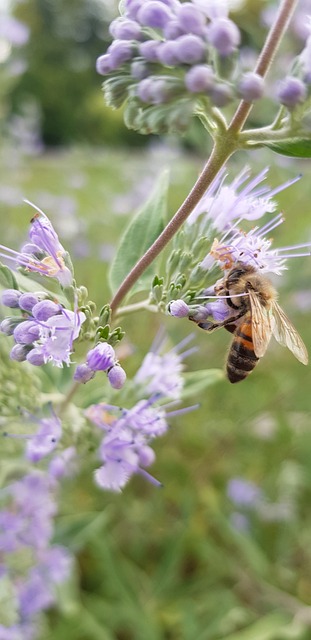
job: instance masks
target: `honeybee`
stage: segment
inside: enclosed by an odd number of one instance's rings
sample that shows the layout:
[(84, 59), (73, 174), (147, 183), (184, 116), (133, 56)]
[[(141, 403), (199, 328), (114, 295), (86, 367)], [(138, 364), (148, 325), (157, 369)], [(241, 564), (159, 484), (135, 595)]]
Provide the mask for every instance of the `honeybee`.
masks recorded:
[(302, 339), (286, 315), (277, 302), (277, 294), (269, 279), (258, 272), (254, 267), (238, 262), (230, 271), (226, 277), (216, 285), (215, 290), (216, 295), (227, 296), (226, 301), (232, 312), (231, 316), (220, 323), (204, 322), (198, 322), (199, 326), (208, 331), (213, 331), (224, 326), (234, 337), (228, 353), (226, 368), (227, 377), (232, 384), (244, 380), (254, 368), (259, 360), (266, 352), (272, 333), (280, 344), (289, 348), (297, 359), (306, 366), (308, 362), (308, 355), (306, 347)]

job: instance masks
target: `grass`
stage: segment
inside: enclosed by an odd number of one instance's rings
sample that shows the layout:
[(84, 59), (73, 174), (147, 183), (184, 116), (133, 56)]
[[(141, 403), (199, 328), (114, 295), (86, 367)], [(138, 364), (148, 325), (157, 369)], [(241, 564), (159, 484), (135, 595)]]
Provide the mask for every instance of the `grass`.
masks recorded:
[[(120, 496), (103, 492), (95, 487), (88, 467), (78, 480), (64, 486), (56, 540), (67, 544), (77, 555), (77, 571), (72, 583), (60, 596), (60, 610), (49, 612), (40, 640), (246, 640), (308, 640), (310, 636), (311, 593), (310, 508), (311, 489), (310, 370), (297, 363), (288, 351), (274, 342), (250, 378), (241, 385), (232, 386), (224, 379), (196, 399), (202, 404), (196, 413), (174, 421), (168, 434), (156, 443), (157, 461), (152, 471), (165, 485), (160, 491), (136, 477)], [(108, 265), (119, 237), (134, 209), (146, 198), (165, 161), (171, 167), (170, 213), (174, 211), (195, 180), (202, 161), (193, 155), (180, 156), (177, 150), (117, 151), (86, 148), (27, 158), (6, 149), (1, 160), (0, 218), (2, 243), (17, 248), (23, 241), (32, 211), (20, 201), (24, 196), (45, 210), (58, 230), (64, 245), (73, 253), (78, 283), (87, 285), (90, 297), (100, 306), (108, 301), (110, 296), (106, 280)], [(293, 260), (280, 288), (280, 300), (310, 348), (310, 292), (297, 297), (297, 292), (309, 290), (310, 259)], [(286, 210), (287, 223), (275, 232), (276, 246), (310, 239), (308, 207), (310, 187), (306, 179), (279, 195), (280, 207)], [(141, 313), (124, 321), (129, 346), (135, 345), (135, 352), (123, 364), (133, 374), (150, 345), (162, 319)], [(200, 351), (188, 359), (188, 370), (222, 367), (231, 337), (223, 331), (209, 336), (198, 330), (194, 337)], [(260, 505), (243, 508), (229, 500), (227, 485), (236, 476), (257, 484), (263, 495)], [(287, 162), (272, 167), (269, 182), (275, 186), (302, 169)], [(189, 333), (188, 323), (168, 318), (165, 323), (172, 344)], [(251, 162), (255, 173), (266, 164), (266, 156), (241, 156), (229, 165), (233, 173), (246, 162)]]

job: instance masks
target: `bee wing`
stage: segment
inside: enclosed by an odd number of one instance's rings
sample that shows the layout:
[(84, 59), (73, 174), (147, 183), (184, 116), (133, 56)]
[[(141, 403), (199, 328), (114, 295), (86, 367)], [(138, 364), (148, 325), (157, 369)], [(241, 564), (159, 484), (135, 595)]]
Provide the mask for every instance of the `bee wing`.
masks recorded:
[(285, 313), (275, 300), (272, 308), (274, 320), (273, 335), (280, 344), (288, 348), (300, 362), (306, 365), (308, 364), (308, 353), (305, 344), (295, 328)]
[(252, 323), (252, 337), (255, 355), (259, 358), (263, 356), (268, 346), (272, 333), (272, 323), (271, 315), (263, 306), (260, 301), (256, 292), (251, 290), (248, 292), (249, 296), (251, 309)]

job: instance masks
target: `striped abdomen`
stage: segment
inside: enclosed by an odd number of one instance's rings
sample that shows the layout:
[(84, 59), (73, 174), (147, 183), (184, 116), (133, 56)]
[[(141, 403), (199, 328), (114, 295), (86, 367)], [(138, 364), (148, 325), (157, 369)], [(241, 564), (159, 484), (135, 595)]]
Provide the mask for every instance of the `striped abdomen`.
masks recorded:
[(236, 329), (233, 341), (228, 355), (227, 366), (227, 375), (230, 382), (235, 383), (245, 379), (254, 368), (259, 360), (255, 354), (252, 337), (252, 322), (251, 315), (249, 312), (244, 318), (242, 323)]

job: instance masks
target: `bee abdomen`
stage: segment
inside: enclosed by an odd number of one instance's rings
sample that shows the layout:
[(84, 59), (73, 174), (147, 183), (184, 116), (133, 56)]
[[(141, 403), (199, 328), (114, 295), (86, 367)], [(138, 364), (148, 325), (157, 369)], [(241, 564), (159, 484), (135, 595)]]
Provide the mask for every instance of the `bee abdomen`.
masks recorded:
[(235, 383), (245, 379), (254, 368), (258, 361), (258, 359), (254, 352), (251, 331), (251, 321), (244, 323), (237, 330), (228, 355), (227, 366), (227, 375), (230, 382)]

